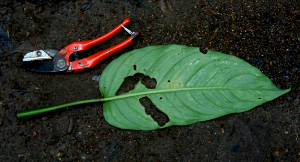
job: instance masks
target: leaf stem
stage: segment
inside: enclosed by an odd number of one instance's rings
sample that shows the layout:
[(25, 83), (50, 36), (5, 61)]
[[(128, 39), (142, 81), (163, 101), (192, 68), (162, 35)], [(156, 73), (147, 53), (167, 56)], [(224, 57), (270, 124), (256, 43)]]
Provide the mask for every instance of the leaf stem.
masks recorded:
[[(156, 90), (158, 89), (151, 90), (147, 90), (143, 92), (133, 93), (128, 92), (128, 93), (122, 95), (109, 97), (105, 98), (95, 99), (86, 100), (78, 101), (60, 105), (48, 107), (41, 108), (37, 108), (26, 110), (21, 110), (17, 112), (17, 117), (19, 118), (23, 118), (32, 116), (52, 111), (72, 106), (90, 103), (102, 102), (126, 98), (130, 97), (143, 96), (151, 94), (160, 93), (176, 92), (181, 91), (201, 90), (250, 90), (246, 88), (242, 88), (222, 87), (191, 87), (189, 88), (182, 88), (166, 89)], [(273, 91), (275, 90), (267, 89), (258, 89), (261, 91)], [(285, 90), (287, 93), (290, 89), (290, 88)], [(254, 90), (256, 89), (251, 89)]]
[(32, 116), (44, 113), (51, 111), (57, 110), (63, 108), (69, 107), (71, 106), (84, 104), (89, 103), (101, 102), (101, 99), (93, 99), (89, 100), (86, 100), (78, 101), (70, 103), (54, 106), (41, 108), (37, 108), (26, 110), (21, 110), (17, 112), (17, 117), (19, 118), (23, 118)]

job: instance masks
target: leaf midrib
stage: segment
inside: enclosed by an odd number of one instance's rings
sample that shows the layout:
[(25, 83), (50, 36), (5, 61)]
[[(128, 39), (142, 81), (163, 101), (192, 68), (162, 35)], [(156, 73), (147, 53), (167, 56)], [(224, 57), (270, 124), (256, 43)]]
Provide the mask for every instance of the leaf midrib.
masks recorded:
[(121, 99), (132, 97), (149, 95), (152, 94), (166, 93), (171, 92), (186, 91), (203, 90), (248, 90), (265, 91), (283, 91), (279, 89), (260, 89), (262, 88), (257, 89), (245, 88), (227, 87), (185, 87), (183, 88), (177, 88), (165, 89), (157, 90), (157, 89), (144, 91), (145, 92), (131, 93), (130, 92), (117, 96), (107, 97), (105, 98), (97, 99), (99, 103), (100, 102), (109, 101)]

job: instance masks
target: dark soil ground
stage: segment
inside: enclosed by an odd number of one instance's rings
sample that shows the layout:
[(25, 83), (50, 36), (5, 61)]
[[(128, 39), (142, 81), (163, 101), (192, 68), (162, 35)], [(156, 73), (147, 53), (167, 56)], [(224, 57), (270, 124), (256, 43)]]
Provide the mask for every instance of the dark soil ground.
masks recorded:
[[(97, 0), (88, 1), (86, 0), (68, 1), (50, 0), (46, 1), (38, 0), (25, 2), (19, 1), (0, 0), (0, 86), (0, 108), (0, 161), (256, 161), (300, 161), (299, 94), (300, 86), (299, 82), (300, 72), (299, 54), (300, 48), (300, 1), (284, 0), (280, 1), (216, 0)], [(190, 46), (197, 46), (204, 50), (209, 49), (233, 55), (243, 59), (258, 68), (272, 80), (277, 87), (284, 89), (291, 85), (292, 91), (270, 102), (264, 104), (244, 113), (227, 115), (210, 121), (179, 127), (174, 127), (153, 131), (138, 131), (122, 130), (109, 125), (104, 119), (102, 111), (102, 103), (81, 105), (29, 119), (17, 119), (16, 114), (18, 110), (57, 105), (86, 99), (101, 98), (97, 81), (92, 80), (93, 76), (98, 76), (111, 61), (126, 52), (146, 46), (164, 44), (178, 44)], [(26, 52), (38, 49), (60, 49), (74, 41), (91, 39), (104, 34), (115, 27), (126, 17), (132, 18), (132, 22), (127, 28), (142, 33), (135, 43), (126, 49), (104, 60), (93, 69), (85, 72), (62, 74), (43, 74), (26, 71), (22, 66), (22, 58)], [(122, 31), (117, 36), (103, 44), (95, 47), (83, 54), (85, 56), (110, 47), (126, 39), (129, 35)], [(86, 4), (91, 5), (85, 8)]]

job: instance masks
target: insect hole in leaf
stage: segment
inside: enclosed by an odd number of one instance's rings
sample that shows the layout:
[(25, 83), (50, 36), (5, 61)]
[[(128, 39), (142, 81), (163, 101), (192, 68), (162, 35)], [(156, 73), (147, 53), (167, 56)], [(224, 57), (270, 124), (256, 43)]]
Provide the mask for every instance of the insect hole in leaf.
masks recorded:
[(145, 75), (141, 73), (137, 73), (132, 76), (129, 76), (125, 78), (122, 84), (118, 90), (116, 94), (116, 95), (120, 95), (124, 93), (126, 93), (134, 89), (135, 85), (141, 80), (141, 83), (147, 87), (149, 89), (155, 89), (157, 82), (155, 78), (150, 78), (149, 76), (145, 76)]
[(139, 99), (139, 100), (141, 104), (145, 109), (146, 114), (151, 116), (153, 120), (157, 122), (159, 126), (163, 126), (170, 121), (169, 117), (155, 106), (152, 102), (148, 97), (143, 97)]

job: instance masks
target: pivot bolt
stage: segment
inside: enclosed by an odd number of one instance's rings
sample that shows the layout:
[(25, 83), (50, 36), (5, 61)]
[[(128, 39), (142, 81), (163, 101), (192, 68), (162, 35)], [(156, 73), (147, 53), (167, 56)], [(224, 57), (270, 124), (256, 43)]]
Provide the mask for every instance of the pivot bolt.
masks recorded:
[(64, 59), (61, 59), (57, 61), (57, 64), (56, 62), (57, 67), (62, 68), (64, 68), (66, 65), (66, 63)]

